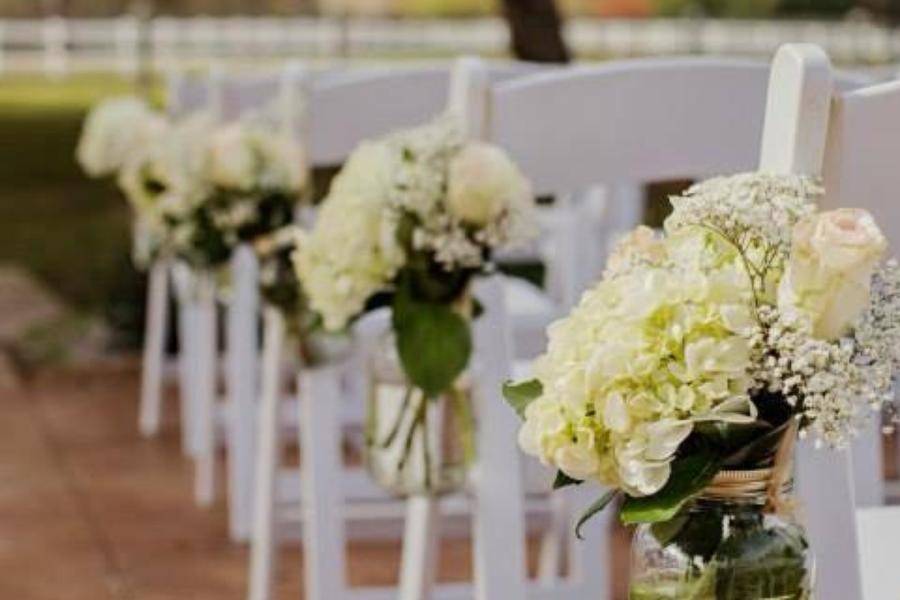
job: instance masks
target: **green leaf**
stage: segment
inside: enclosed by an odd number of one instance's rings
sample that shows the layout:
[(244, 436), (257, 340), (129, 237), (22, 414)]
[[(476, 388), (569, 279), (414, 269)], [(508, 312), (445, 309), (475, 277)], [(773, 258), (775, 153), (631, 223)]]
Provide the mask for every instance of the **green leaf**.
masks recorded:
[(749, 423), (730, 423), (718, 421), (698, 423), (693, 430), (714, 446), (717, 450), (721, 450), (726, 455), (742, 447), (756, 438), (771, 430), (772, 426), (766, 422), (757, 420)]
[(607, 492), (600, 498), (590, 506), (586, 510), (579, 519), (575, 527), (575, 534), (578, 539), (584, 539), (581, 533), (582, 527), (594, 516), (603, 510), (620, 492), (618, 489), (612, 489)]
[(412, 297), (407, 287), (401, 287), (395, 295), (393, 309), (393, 327), (396, 335), (398, 352), (405, 372), (411, 382), (429, 397), (434, 397), (449, 389), (467, 366), (471, 352), (471, 336), (468, 323), (447, 304), (418, 301)]
[(558, 470), (553, 484), (553, 489), (555, 490), (574, 485), (580, 485), (584, 481), (572, 478), (565, 474), (562, 470)]
[(524, 419), (525, 410), (530, 403), (539, 397), (543, 392), (542, 383), (536, 379), (530, 379), (519, 383), (509, 382), (504, 383), (503, 388), (503, 395), (509, 405), (515, 410), (519, 417)]
[(755, 468), (762, 468), (770, 465), (773, 461), (778, 447), (791, 423), (787, 422), (750, 441), (741, 447), (734, 450), (725, 458), (723, 465), (730, 467)]
[(627, 525), (639, 523), (651, 523), (668, 520), (674, 517), (688, 500), (706, 487), (718, 471), (720, 464), (720, 458), (713, 452), (700, 452), (674, 461), (668, 482), (661, 490), (650, 496), (636, 498), (628, 497), (623, 505), (620, 515), (621, 521)]

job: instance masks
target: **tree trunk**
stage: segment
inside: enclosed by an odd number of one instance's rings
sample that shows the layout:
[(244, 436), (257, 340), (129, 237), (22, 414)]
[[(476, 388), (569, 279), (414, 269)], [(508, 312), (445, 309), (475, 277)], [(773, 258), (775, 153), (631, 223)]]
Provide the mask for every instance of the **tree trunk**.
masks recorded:
[(548, 63), (564, 63), (570, 61), (570, 54), (562, 35), (562, 21), (554, 0), (503, 0), (505, 16), (510, 26), (512, 50), (516, 58), (526, 61)]

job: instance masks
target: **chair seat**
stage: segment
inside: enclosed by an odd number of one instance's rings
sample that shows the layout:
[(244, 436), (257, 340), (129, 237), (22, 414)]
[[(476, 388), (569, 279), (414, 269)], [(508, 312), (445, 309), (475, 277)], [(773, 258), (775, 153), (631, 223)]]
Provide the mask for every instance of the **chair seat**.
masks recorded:
[[(859, 547), (862, 581), (865, 600), (896, 600), (900, 595), (900, 573), (895, 566), (900, 544), (900, 507), (895, 506), (862, 508), (857, 510), (857, 521), (859, 537)], [(846, 559), (853, 560), (853, 556)]]

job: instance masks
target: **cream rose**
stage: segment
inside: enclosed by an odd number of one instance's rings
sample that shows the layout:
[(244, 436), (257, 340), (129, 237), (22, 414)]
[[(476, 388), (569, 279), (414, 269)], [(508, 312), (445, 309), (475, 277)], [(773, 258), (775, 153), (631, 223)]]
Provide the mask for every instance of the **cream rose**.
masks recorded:
[(238, 122), (218, 129), (212, 133), (207, 150), (209, 179), (216, 185), (224, 188), (249, 189), (253, 186), (258, 170), (258, 160), (257, 155), (243, 127)]
[(124, 97), (106, 100), (97, 105), (90, 113), (85, 121), (76, 151), (76, 159), (88, 175), (95, 177), (112, 175), (145, 146), (166, 132), (167, 126), (166, 120), (148, 108), (146, 104), (137, 98)]
[(779, 307), (785, 312), (803, 315), (810, 319), (814, 335), (821, 339), (835, 339), (845, 334), (858, 316), (868, 305), (872, 272), (888, 246), (886, 241), (871, 215), (867, 211), (859, 209), (837, 209), (807, 218), (796, 225), (793, 234), (790, 262), (786, 273), (780, 284), (778, 298)]
[(504, 152), (495, 146), (481, 142), (469, 142), (453, 159), (449, 167), (448, 186), (446, 203), (450, 213), (466, 223), (477, 226), (484, 226), (501, 216), (508, 207), (522, 202), (531, 195), (529, 185), (519, 170)]
[(282, 136), (261, 136), (257, 141), (264, 164), (263, 184), (276, 188), (297, 191), (302, 190), (306, 185), (308, 177), (308, 168), (306, 156), (301, 146), (289, 138)]
[(609, 257), (607, 264), (607, 273), (614, 274), (622, 272), (631, 265), (639, 262), (660, 263), (666, 259), (667, 251), (665, 244), (656, 234), (652, 228), (641, 225), (619, 239)]

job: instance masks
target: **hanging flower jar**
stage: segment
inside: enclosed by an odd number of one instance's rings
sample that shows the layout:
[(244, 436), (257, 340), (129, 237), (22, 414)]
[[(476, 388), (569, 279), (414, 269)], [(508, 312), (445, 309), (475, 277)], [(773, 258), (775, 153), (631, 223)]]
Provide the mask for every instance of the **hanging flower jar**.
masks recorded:
[(385, 489), (397, 495), (439, 495), (457, 491), (465, 485), (469, 468), (475, 457), (474, 420), (468, 383), (463, 375), (447, 390), (432, 398), (408, 380), (397, 352), (395, 336), (389, 333), (380, 339), (369, 363), (369, 390), (365, 422), (366, 466), (373, 479)]
[(791, 428), (782, 439), (782, 446), (772, 467), (720, 471), (697, 497), (686, 502), (671, 519), (650, 523), (642, 523), (634, 529), (629, 600), (672, 600), (688, 598), (718, 600), (807, 600), (813, 596), (814, 562), (802, 525), (795, 519), (790, 480), (790, 454), (796, 432)]
[(425, 125), (362, 144), (347, 161), (322, 204), (313, 230), (300, 236), (294, 258), (297, 275), (324, 330), (341, 331), (368, 310), (384, 307), (390, 310), (390, 331), (376, 343), (367, 360), (368, 380), (365, 462), (373, 479), (391, 493), (430, 495), (449, 493), (462, 487), (475, 454), (473, 412), (466, 373), (472, 353), (471, 323), (478, 313), (477, 302), (468, 295), (471, 280), (489, 268), (493, 250), (528, 238), (534, 231), (534, 205), (529, 186), (510, 159), (495, 146), (465, 140), (456, 118), (445, 116)]
[(813, 559), (802, 525), (795, 520), (790, 493), (794, 439), (807, 436), (818, 447), (843, 448), (878, 408), (892, 409), (892, 379), (900, 364), (900, 271), (896, 261), (881, 262), (887, 244), (871, 215), (857, 209), (817, 210), (823, 190), (817, 181), (801, 176), (748, 173), (706, 180), (674, 198), (663, 236), (641, 226), (617, 244), (601, 281), (585, 294), (569, 316), (550, 327), (548, 350), (535, 362), (535, 379), (505, 386), (506, 399), (524, 420), (518, 437), (521, 449), (558, 469), (556, 487), (594, 480), (608, 490), (588, 509), (576, 529), (620, 495), (619, 520), (635, 527), (630, 588), (631, 600), (803, 600), (813, 596)]

